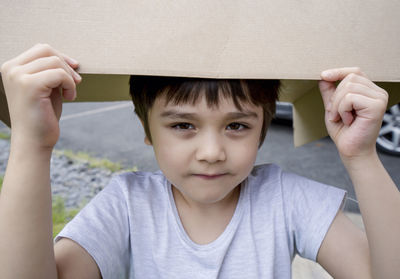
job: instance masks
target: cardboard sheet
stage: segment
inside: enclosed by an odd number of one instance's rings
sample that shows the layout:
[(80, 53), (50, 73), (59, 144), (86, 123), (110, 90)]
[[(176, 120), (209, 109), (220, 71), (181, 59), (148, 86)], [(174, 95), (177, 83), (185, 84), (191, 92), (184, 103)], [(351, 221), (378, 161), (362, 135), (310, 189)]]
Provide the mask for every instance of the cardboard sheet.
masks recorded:
[(1, 38), (0, 63), (13, 57), (38, 42), (46, 42), (82, 62), (81, 72), (86, 73), (167, 75), (238, 78), (317, 79), (321, 71), (327, 68), (355, 65), (360, 66), (372, 79), (381, 81), (400, 80), (399, 64), (400, 60), (400, 2), (395, 0), (349, 0), (310, 0), (306, 1), (290, 0), (219, 1), (211, 0), (183, 1), (137, 0), (121, 0), (117, 2), (110, 0), (93, 1), (15, 0), (0, 2)]
[[(16, 0), (0, 2), (0, 64), (22, 52), (38, 42), (46, 42), (81, 62), (80, 73), (87, 74), (79, 90), (80, 100), (91, 101), (119, 100), (127, 98), (127, 74), (138, 74), (215, 78), (255, 78), (280, 79), (288, 82), (289, 89), (284, 94), (294, 105), (294, 124), (296, 146), (317, 138), (325, 132), (319, 114), (321, 110), (319, 95), (315, 92), (315, 87), (305, 88), (318, 79), (321, 71), (330, 68), (349, 66), (359, 66), (372, 80), (389, 82), (400, 81), (400, 2), (395, 0), (336, 0), (311, 0), (307, 1), (289, 0), (274, 1), (270, 0), (232, 1), (199, 0), (195, 1), (121, 0), (117, 2), (110, 0), (93, 1)], [(7, 122), (4, 95), (0, 93), (0, 119)], [(394, 83), (391, 98), (400, 101), (400, 87)]]

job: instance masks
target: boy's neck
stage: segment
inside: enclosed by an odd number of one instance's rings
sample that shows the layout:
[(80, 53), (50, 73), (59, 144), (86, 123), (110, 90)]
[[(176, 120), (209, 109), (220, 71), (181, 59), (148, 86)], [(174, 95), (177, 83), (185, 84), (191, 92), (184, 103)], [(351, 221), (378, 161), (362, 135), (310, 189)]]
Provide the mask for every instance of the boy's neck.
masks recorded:
[(239, 185), (232, 190), (223, 200), (212, 204), (202, 204), (191, 201), (185, 198), (184, 196), (176, 187), (172, 186), (172, 190), (177, 210), (182, 224), (186, 232), (191, 239), (193, 241), (198, 244), (207, 244), (215, 240), (222, 234), (233, 217), (240, 195), (241, 186)]
[(172, 185), (172, 191), (175, 203), (178, 210), (181, 209), (192, 212), (190, 214), (202, 215), (205, 217), (218, 216), (222, 212), (227, 211), (225, 210), (235, 209), (239, 199), (240, 193), (241, 185), (239, 185), (232, 190), (228, 195), (221, 200), (217, 202), (213, 203), (202, 203), (192, 200), (188, 198), (180, 191)]

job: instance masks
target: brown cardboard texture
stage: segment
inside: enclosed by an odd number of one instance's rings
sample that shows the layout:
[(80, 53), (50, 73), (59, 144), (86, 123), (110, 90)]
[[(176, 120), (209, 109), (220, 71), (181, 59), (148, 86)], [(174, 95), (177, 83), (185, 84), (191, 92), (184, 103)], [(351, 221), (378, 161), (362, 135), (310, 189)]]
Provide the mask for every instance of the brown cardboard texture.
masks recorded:
[[(128, 98), (127, 83), (129, 74), (157, 75), (214, 78), (261, 78), (286, 80), (282, 96), (294, 103), (294, 124), (296, 146), (324, 135), (321, 101), (315, 86), (321, 71), (330, 68), (349, 66), (358, 66), (374, 81), (400, 81), (400, 27), (400, 2), (394, 0), (382, 1), (378, 0), (334, 1), (323, 0), (303, 1), (288, 0), (276, 1), (269, 0), (241, 1), (154, 1), (121, 0), (117, 2), (109, 0), (95, 1), (83, 1), (18, 0), (0, 2), (0, 64), (16, 56), (38, 42), (45, 42), (81, 62), (80, 73), (84, 73), (84, 82), (78, 87), (80, 100), (91, 101), (119, 100)], [(7, 123), (4, 94), (0, 94), (0, 118)], [(400, 98), (399, 86), (392, 84), (391, 98), (397, 102)]]

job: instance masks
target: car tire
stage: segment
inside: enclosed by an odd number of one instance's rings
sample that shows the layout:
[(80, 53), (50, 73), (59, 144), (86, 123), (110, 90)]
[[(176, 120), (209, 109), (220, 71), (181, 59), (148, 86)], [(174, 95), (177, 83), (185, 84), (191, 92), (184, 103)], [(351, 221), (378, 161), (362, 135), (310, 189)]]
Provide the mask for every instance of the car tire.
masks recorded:
[(377, 148), (381, 151), (385, 153), (393, 155), (400, 156), (400, 103), (391, 107), (384, 115), (382, 126), (379, 135), (377, 139)]

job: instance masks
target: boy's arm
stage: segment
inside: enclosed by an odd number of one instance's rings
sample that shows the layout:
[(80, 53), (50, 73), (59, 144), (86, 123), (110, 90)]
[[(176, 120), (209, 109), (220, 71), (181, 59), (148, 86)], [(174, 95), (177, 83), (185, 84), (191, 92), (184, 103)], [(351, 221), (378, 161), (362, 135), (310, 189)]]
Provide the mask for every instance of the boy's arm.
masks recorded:
[(4, 179), (2, 192), (0, 198), (0, 270), (4, 278), (49, 278), (56, 278), (56, 273), (53, 250), (52, 235), (51, 194), (49, 176), (50, 153), (37, 150), (28, 147), (13, 145), (11, 149), (7, 169)]
[(73, 100), (76, 94), (75, 85), (81, 80), (74, 70), (78, 65), (66, 56), (59, 53), (48, 45), (39, 44), (2, 65), (1, 71), (11, 118), (11, 143), (10, 154), (0, 198), (0, 269), (2, 278), (57, 278), (57, 272), (52, 235), (52, 212), (50, 178), (50, 161), (52, 150), (59, 137), (59, 130), (58, 121), (61, 115), (62, 95), (69, 100)]
[(376, 153), (367, 158), (358, 158), (353, 160), (343, 161), (349, 173), (354, 186), (359, 203), (360, 210), (362, 214), (369, 245), (371, 260), (371, 266), (373, 278), (398, 278), (400, 273), (400, 238), (400, 194), (394, 183), (386, 171)]
[[(358, 278), (362, 275), (366, 278), (397, 278), (400, 273), (400, 257), (398, 251), (400, 251), (400, 242), (398, 238), (400, 234), (400, 193), (379, 159), (376, 150), (376, 141), (382, 122), (382, 118), (387, 106), (387, 93), (373, 83), (357, 68), (344, 68), (330, 70), (331, 75), (321, 75), (324, 80), (319, 83), (326, 110), (326, 125), (329, 133), (336, 145), (342, 160), (352, 180), (359, 203), (367, 235), (356, 229), (341, 212), (336, 217), (321, 246), (318, 256), (318, 261), (333, 275), (343, 275), (343, 278)], [(338, 80), (342, 80), (336, 89), (334, 82)]]

